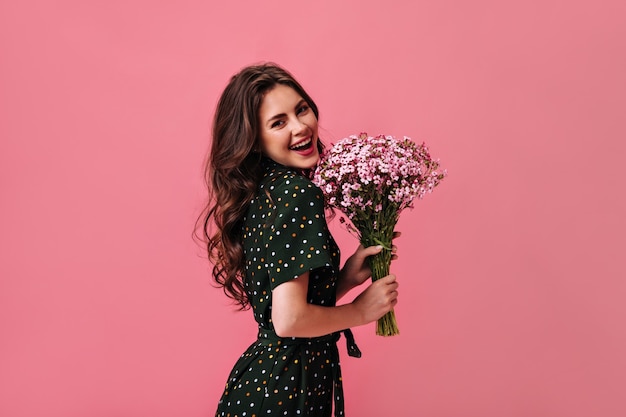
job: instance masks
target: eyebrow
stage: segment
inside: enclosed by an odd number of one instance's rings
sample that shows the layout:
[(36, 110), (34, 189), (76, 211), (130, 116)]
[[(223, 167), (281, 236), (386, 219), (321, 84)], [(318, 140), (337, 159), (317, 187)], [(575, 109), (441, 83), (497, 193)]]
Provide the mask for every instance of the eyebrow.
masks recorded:
[[(273, 116), (266, 121), (266, 125), (278, 119), (280, 119), (285, 117), (288, 115), (285, 113), (281, 113)], [(303, 104), (309, 105), (305, 99), (301, 99), (295, 106), (294, 108), (296, 109), (302, 105)]]

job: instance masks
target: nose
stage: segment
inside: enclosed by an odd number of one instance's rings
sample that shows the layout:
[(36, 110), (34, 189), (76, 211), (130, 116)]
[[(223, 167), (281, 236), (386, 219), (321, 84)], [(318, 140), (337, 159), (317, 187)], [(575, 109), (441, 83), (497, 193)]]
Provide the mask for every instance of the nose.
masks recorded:
[(293, 122), (292, 123), (292, 134), (295, 136), (301, 135), (307, 131), (307, 125), (302, 122), (299, 118), (294, 118)]

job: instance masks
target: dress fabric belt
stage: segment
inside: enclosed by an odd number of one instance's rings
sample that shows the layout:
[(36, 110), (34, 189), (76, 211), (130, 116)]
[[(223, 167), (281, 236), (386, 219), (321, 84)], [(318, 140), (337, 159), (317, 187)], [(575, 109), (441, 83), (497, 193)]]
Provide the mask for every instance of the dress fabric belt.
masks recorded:
[(272, 330), (264, 329), (259, 329), (258, 336), (258, 342), (264, 345), (279, 342), (284, 346), (289, 346), (301, 344), (312, 344), (330, 342), (335, 344), (335, 348), (330, 350), (331, 354), (331, 361), (336, 365), (333, 367), (334, 399), (334, 414), (336, 417), (345, 416), (344, 407), (343, 387), (341, 374), (341, 370), (339, 364), (339, 355), (336, 344), (342, 332), (346, 339), (348, 355), (357, 358), (361, 358), (361, 352), (355, 342), (354, 336), (350, 329), (346, 329), (342, 331), (329, 334), (324, 336), (312, 338), (286, 338), (277, 336)]

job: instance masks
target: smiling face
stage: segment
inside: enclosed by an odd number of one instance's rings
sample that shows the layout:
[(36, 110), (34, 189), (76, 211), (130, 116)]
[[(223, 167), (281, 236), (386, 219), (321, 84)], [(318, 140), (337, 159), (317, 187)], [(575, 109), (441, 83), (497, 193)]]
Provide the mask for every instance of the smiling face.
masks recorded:
[(316, 165), (319, 159), (318, 142), (318, 128), (317, 119), (313, 111), (305, 100), (291, 87), (282, 84), (278, 84), (264, 95), (259, 112), (259, 144), (262, 151), (266, 156), (278, 163), (290, 167), (300, 169), (311, 169)]

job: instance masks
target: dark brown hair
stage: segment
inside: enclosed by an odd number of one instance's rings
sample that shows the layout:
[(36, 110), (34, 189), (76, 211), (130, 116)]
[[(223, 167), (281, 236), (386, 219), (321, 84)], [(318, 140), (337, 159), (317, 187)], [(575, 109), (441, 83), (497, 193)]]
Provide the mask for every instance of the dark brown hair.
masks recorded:
[(259, 136), (259, 111), (264, 95), (278, 84), (286, 85), (294, 89), (308, 104), (318, 119), (318, 108), (311, 98), (289, 72), (272, 63), (258, 65), (248, 66), (232, 77), (221, 96), (216, 109), (212, 130), (212, 142), (205, 169), (205, 179), (209, 195), (208, 203), (198, 220), (196, 234), (206, 246), (208, 256), (213, 264), (212, 275), (217, 284), (222, 287), (226, 295), (234, 300), (243, 309), (250, 306), (243, 282), (245, 263), (242, 241), (242, 221), (250, 202), (256, 195), (263, 173), (261, 165), (262, 157), (257, 145)]

